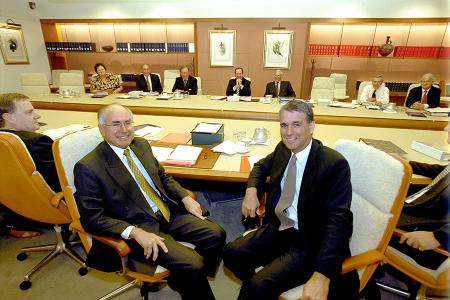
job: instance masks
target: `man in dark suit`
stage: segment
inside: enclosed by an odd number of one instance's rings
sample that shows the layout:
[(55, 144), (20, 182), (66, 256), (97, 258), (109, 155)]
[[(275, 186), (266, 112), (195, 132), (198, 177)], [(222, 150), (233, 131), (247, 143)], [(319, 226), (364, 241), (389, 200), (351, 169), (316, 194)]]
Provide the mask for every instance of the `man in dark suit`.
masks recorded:
[(226, 94), (227, 96), (236, 95), (234, 94), (241, 96), (251, 96), (251, 81), (246, 79), (243, 74), (244, 74), (243, 68), (238, 66), (235, 70), (235, 78), (230, 79), (226, 90)]
[[(62, 191), (61, 189), (57, 175), (52, 152), (52, 147), (53, 141), (49, 136), (34, 132), (41, 128), (38, 121), (40, 117), (34, 109), (27, 96), (19, 93), (6, 93), (0, 95), (0, 130), (13, 133), (18, 136), (23, 141), (35, 163), (37, 171), (41, 173), (48, 185), (56, 192)], [(13, 227), (18, 226), (21, 224), (5, 225), (10, 228), (9, 234), (19, 237), (26, 237), (39, 235), (39, 232), (26, 231), (18, 230)], [(5, 214), (6, 223), (11, 222), (15, 223), (21, 223), (20, 218), (8, 210)]]
[(186, 66), (184, 66), (180, 68), (180, 77), (177, 77), (175, 81), (174, 85), (172, 89), (172, 92), (179, 91), (183, 92), (187, 92), (191, 95), (197, 95), (198, 89), (197, 83), (197, 79), (189, 74), (189, 68)]
[[(183, 299), (215, 299), (207, 279), (207, 275), (213, 276), (219, 263), (222, 249), (225, 243), (225, 233), (220, 226), (202, 216), (201, 206), (164, 170), (153, 155), (151, 147), (145, 139), (134, 137), (133, 118), (130, 110), (118, 104), (114, 104), (101, 109), (98, 114), (100, 131), (104, 138), (103, 142), (76, 164), (74, 170), (76, 191), (75, 196), (81, 216), (80, 220), (83, 226), (89, 233), (124, 238), (132, 250), (128, 262), (130, 268), (143, 272), (153, 273), (157, 264), (170, 270), (169, 286), (180, 293)], [(89, 256), (103, 258), (105, 265), (111, 264), (111, 260), (103, 247), (94, 243), (88, 255), (88, 264), (91, 260)], [(176, 241), (190, 242), (196, 246), (195, 251)]]
[(440, 102), (440, 98), (441, 90), (438, 88), (433, 86), (434, 81), (434, 76), (428, 72), (427, 74), (423, 75), (420, 82), (421, 86), (411, 89), (406, 99), (405, 106), (414, 109), (419, 110), (423, 110), (427, 108), (434, 108), (439, 106)]
[[(427, 186), (413, 195), (409, 196), (403, 208), (397, 227), (402, 229), (408, 231), (399, 241), (396, 237), (391, 241), (391, 245), (416, 260), (416, 262), (425, 267), (432, 269), (436, 269), (447, 258), (433, 251), (428, 251), (441, 246), (450, 251), (449, 239), (450, 231), (450, 165), (445, 166), (436, 164), (427, 164), (410, 161), (414, 174), (422, 175), (433, 179), (433, 181)], [(445, 128), (448, 134), (448, 142), (450, 145), (450, 123)]]
[[(279, 294), (296, 286), (304, 284), (303, 299), (355, 299), (358, 293), (359, 283), (356, 271), (341, 276), (341, 269), (344, 259), (350, 256), (349, 241), (351, 236), (353, 215), (350, 209), (352, 193), (349, 164), (340, 154), (312, 138), (315, 125), (312, 110), (305, 102), (292, 100), (280, 109), (280, 120), (282, 141), (278, 144), (273, 152), (255, 164), (250, 174), (242, 207), (244, 217), (254, 217), (259, 205), (257, 194), (264, 192), (267, 176), (270, 179), (262, 227), (237, 239), (226, 246), (224, 252), (224, 263), (243, 283), (240, 293), (239, 299), (277, 299)], [(264, 266), (262, 270), (255, 273), (255, 267)]]
[(276, 70), (275, 73), (274, 77), (274, 81), (267, 83), (265, 93), (264, 95), (271, 95), (274, 97), (294, 97), (294, 99), (296, 95), (289, 81), (282, 81), (282, 74), (283, 74), (281, 70)]
[(150, 68), (148, 64), (144, 64), (142, 67), (142, 74), (138, 75), (135, 79), (136, 83), (136, 90), (138, 90), (146, 92), (156, 92), (160, 93), (162, 92), (162, 88), (159, 76), (155, 74), (151, 74), (150, 72)]

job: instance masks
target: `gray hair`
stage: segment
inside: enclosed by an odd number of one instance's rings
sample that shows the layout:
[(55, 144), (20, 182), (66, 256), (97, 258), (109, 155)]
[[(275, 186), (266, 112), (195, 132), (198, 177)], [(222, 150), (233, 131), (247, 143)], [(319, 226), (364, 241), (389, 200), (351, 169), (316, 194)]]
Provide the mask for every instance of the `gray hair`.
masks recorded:
[(312, 108), (309, 104), (302, 100), (291, 100), (282, 106), (279, 112), (280, 115), (283, 111), (295, 112), (293, 111), (301, 112), (305, 114), (307, 118), (307, 122), (310, 123), (314, 121), (314, 114)]
[(100, 125), (104, 125), (106, 121), (106, 113), (113, 107), (119, 107), (123, 108), (128, 111), (131, 117), (132, 120), (133, 118), (133, 114), (131, 110), (127, 107), (117, 103), (113, 103), (103, 107), (99, 110), (97, 114), (98, 124)]

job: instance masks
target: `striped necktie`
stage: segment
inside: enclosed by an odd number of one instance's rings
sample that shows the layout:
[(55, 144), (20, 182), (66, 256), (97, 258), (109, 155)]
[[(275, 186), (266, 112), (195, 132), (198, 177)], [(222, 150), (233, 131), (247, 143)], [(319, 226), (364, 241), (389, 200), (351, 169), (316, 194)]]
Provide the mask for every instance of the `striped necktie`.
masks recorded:
[(170, 219), (170, 211), (167, 205), (151, 186), (147, 181), (132, 158), (128, 148), (123, 152), (126, 158), (129, 166), (140, 186), (149, 197), (155, 204), (159, 209), (162, 214), (167, 221), (171, 220)]
[(294, 221), (285, 214), (285, 210), (291, 206), (294, 200), (296, 188), (296, 176), (297, 170), (296, 166), (297, 158), (295, 154), (293, 154), (290, 159), (288, 166), (287, 172), (284, 183), (283, 189), (279, 200), (275, 208), (275, 213), (280, 221), (280, 225), (279, 229), (280, 231), (294, 226)]
[(450, 164), (446, 166), (443, 171), (442, 171), (434, 178), (430, 184), (425, 187), (414, 194), (409, 196), (406, 201), (409, 202), (410, 202), (414, 201), (422, 195), (429, 191), (431, 188), (447, 176), (450, 172)]

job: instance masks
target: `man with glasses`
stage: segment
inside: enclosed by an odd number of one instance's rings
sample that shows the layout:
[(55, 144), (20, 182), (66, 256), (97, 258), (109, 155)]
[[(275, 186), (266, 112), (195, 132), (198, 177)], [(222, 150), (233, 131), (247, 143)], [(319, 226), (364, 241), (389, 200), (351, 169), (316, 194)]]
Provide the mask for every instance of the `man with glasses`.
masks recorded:
[(271, 95), (274, 97), (295, 97), (296, 95), (289, 81), (282, 81), (282, 74), (283, 74), (281, 70), (276, 70), (274, 76), (274, 81), (267, 83), (265, 93), (264, 95)]
[(389, 103), (389, 90), (383, 83), (384, 80), (382, 75), (376, 75), (372, 80), (372, 85), (366, 85), (361, 93), (360, 101), (363, 103), (371, 102), (378, 106)]
[[(153, 155), (151, 147), (146, 140), (134, 136), (133, 115), (129, 109), (116, 103), (101, 109), (98, 113), (99, 129), (104, 139), (96, 148), (77, 163), (74, 170), (76, 191), (75, 196), (80, 213), (80, 221), (88, 233), (122, 237), (132, 249), (127, 265), (133, 270), (153, 274), (157, 264), (170, 270), (169, 286), (180, 293), (183, 299), (215, 299), (206, 277), (215, 275), (225, 241), (225, 232), (220, 226), (202, 216), (201, 206), (164, 170)], [(113, 258), (101, 244), (94, 243), (88, 256), (87, 263), (99, 269), (111, 267)], [(188, 248), (176, 241), (190, 242), (196, 246), (195, 250)]]
[(420, 86), (411, 89), (408, 94), (406, 99), (405, 106), (414, 109), (419, 110), (423, 110), (427, 108), (434, 108), (439, 106), (440, 102), (440, 97), (441, 91), (439, 88), (432, 86), (435, 80), (433, 74), (429, 73), (423, 75), (420, 81)]

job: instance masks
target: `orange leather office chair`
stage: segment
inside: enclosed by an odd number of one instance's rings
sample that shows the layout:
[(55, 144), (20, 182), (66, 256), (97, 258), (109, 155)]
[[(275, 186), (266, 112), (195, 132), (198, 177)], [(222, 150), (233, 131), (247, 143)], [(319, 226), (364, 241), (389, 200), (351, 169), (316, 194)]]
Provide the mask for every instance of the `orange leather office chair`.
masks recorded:
[(27, 252), (51, 251), (48, 255), (25, 275), (24, 280), (20, 285), (21, 290), (26, 290), (30, 288), (32, 284), (30, 280), (32, 274), (38, 270), (59, 254), (64, 253), (74, 260), (82, 266), (79, 270), (79, 274), (83, 276), (87, 273), (87, 268), (83, 261), (74, 253), (69, 248), (76, 243), (66, 243), (63, 239), (61, 233), (61, 224), (68, 224), (72, 221), (67, 207), (64, 202), (62, 192), (56, 193), (52, 191), (36, 168), (34, 163), (25, 145), (19, 137), (11, 133), (4, 132), (0, 132), (0, 157), (2, 169), (0, 173), (0, 202), (13, 211), (24, 217), (41, 222), (55, 225), (56, 243), (48, 245), (22, 248), (20, 253), (17, 257), (18, 260), (23, 260), (27, 258)]
[[(349, 163), (351, 171), (352, 195), (351, 209), (353, 213), (353, 233), (350, 243), (352, 256), (344, 261), (342, 268), (342, 274), (358, 269), (360, 280), (360, 291), (363, 289), (373, 274), (376, 268), (383, 260), (386, 249), (400, 215), (409, 185), (412, 172), (410, 165), (406, 162), (396, 158), (365, 144), (348, 140), (338, 140), (335, 145), (335, 149), (343, 155)], [(298, 299), (302, 296), (303, 286), (299, 286), (281, 294), (280, 299)]]
[[(385, 262), (414, 280), (421, 284), (417, 292), (417, 295), (413, 295), (415, 291), (410, 291), (406, 293), (408, 297), (415, 297), (415, 299), (423, 300), (427, 299), (426, 293), (428, 288), (432, 288), (440, 290), (446, 290), (450, 289), (450, 253), (441, 247), (434, 250), (436, 252), (448, 258), (435, 270), (429, 269), (422, 266), (417, 263), (410, 257), (396, 249), (388, 245), (385, 255)], [(404, 295), (405, 292), (384, 284), (377, 283), (381, 288), (394, 293), (400, 293)], [(405, 232), (399, 229), (395, 229), (394, 234), (396, 236), (401, 237)]]
[[(148, 293), (152, 284), (164, 282), (169, 275), (169, 271), (158, 265), (154, 275), (149, 275), (129, 270), (127, 267), (127, 257), (131, 250), (124, 240), (119, 238), (91, 235), (84, 230), (79, 220), (80, 216), (74, 196), (75, 191), (73, 170), (76, 163), (98, 145), (103, 139), (97, 127), (90, 129), (77, 132), (66, 136), (56, 141), (53, 145), (53, 151), (55, 162), (63, 193), (73, 220), (69, 226), (79, 234), (86, 252), (89, 252), (93, 238), (113, 248), (121, 258), (122, 268), (118, 273), (121, 275), (131, 277), (132, 281), (98, 299), (104, 300), (109, 299), (136, 286), (141, 287), (141, 295), (143, 299), (148, 299)], [(182, 244), (193, 248), (192, 244), (186, 243)]]

